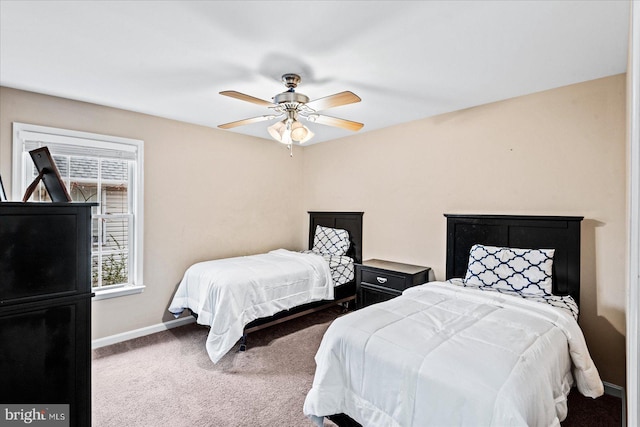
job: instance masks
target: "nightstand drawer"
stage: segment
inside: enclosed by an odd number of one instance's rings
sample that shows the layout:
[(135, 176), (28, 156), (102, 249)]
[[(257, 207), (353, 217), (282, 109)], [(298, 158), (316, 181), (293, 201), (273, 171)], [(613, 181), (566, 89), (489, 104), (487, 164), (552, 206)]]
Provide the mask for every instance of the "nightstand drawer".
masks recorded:
[(371, 271), (363, 268), (362, 273), (362, 282), (364, 282), (375, 285), (398, 290), (401, 291), (408, 287), (404, 276), (400, 276), (388, 273), (389, 272)]
[(428, 282), (430, 269), (429, 267), (406, 264), (389, 261), (375, 259), (371, 259), (355, 265), (355, 271), (357, 291), (356, 304), (360, 308), (373, 304), (391, 299), (402, 294), (407, 288)]

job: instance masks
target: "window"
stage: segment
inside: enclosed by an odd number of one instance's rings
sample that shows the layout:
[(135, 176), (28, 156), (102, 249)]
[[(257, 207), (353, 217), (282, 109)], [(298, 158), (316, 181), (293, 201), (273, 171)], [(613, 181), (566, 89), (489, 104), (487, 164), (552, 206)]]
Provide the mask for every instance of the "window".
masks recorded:
[[(47, 146), (74, 202), (96, 202), (98, 206), (92, 207), (92, 287), (98, 299), (140, 292), (144, 288), (142, 284), (142, 243), (143, 217), (142, 213), (143, 187), (143, 141), (19, 123), (13, 123), (13, 200), (21, 200), (26, 189), (38, 174), (28, 152), (39, 147)], [(41, 182), (29, 201), (50, 201), (49, 196)]]

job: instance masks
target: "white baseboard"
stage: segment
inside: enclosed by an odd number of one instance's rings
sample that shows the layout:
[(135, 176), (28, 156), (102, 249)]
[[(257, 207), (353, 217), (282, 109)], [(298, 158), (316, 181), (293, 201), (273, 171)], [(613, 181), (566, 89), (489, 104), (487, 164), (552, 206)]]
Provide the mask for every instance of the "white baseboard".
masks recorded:
[(621, 399), (622, 405), (621, 427), (626, 427), (626, 396), (624, 388), (618, 385), (617, 385), (603, 381), (604, 389), (604, 393)]
[(613, 396), (624, 399), (624, 395), (625, 395), (623, 387), (610, 383), (603, 381), (604, 389), (605, 394)]
[(93, 340), (92, 341), (92, 349), (95, 349), (133, 339), (181, 326), (195, 322), (195, 318), (191, 316), (181, 318), (130, 331)]

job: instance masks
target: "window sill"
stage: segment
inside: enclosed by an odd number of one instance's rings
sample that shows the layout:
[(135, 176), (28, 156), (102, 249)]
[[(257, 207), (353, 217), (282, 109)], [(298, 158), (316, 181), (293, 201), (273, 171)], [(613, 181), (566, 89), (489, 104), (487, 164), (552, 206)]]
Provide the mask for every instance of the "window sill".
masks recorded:
[(134, 286), (126, 286), (120, 287), (113, 289), (108, 289), (96, 290), (94, 295), (92, 299), (95, 301), (100, 300), (113, 298), (142, 293), (146, 287), (142, 285), (136, 285)]

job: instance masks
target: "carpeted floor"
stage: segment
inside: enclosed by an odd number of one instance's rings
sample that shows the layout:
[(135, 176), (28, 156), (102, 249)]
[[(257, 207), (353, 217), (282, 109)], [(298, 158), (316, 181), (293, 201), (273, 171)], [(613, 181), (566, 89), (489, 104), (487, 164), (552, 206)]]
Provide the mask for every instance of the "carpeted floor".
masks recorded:
[(563, 427), (618, 427), (622, 425), (622, 403), (621, 399), (610, 395), (605, 395), (595, 399), (588, 398), (581, 395), (575, 389), (569, 394), (568, 405), (568, 416), (562, 424)]
[[(99, 349), (93, 350), (92, 407), (93, 427), (141, 427), (158, 426), (187, 427), (243, 427), (312, 427), (313, 425), (302, 413), (303, 400), (311, 386), (315, 369), (314, 356), (324, 333), (332, 320), (340, 315), (340, 309), (336, 308), (304, 317), (250, 334), (247, 352), (239, 353), (232, 351), (216, 364), (211, 363), (205, 349), (205, 342), (208, 332), (205, 327), (193, 324)], [(595, 400), (584, 398), (573, 391), (569, 400), (569, 415), (562, 427), (617, 427), (621, 425), (621, 399), (605, 396)], [(327, 420), (324, 426), (336, 426)]]
[(92, 403), (93, 427), (144, 427), (157, 426), (186, 427), (249, 426), (254, 427), (309, 426), (313, 425), (302, 413), (303, 400), (311, 386), (315, 369), (313, 356), (329, 323), (339, 315), (340, 309), (336, 308), (304, 317), (249, 334), (248, 351), (239, 354), (232, 350), (216, 364), (211, 363), (206, 352), (205, 343), (208, 331), (205, 327), (192, 324), (118, 344), (94, 350), (92, 368)]

